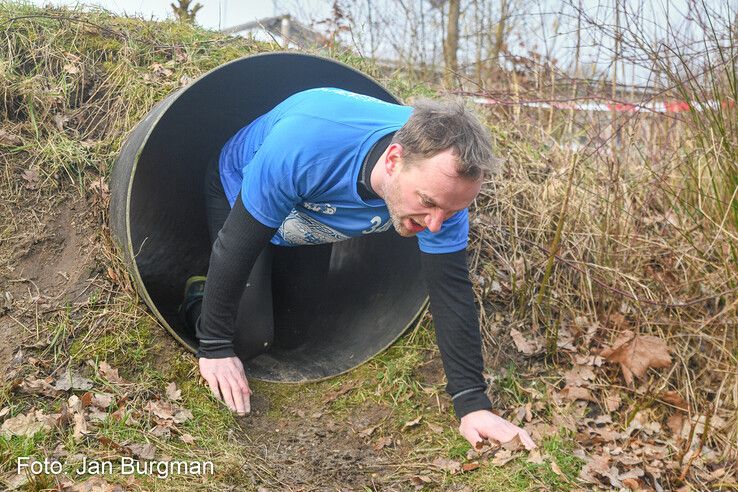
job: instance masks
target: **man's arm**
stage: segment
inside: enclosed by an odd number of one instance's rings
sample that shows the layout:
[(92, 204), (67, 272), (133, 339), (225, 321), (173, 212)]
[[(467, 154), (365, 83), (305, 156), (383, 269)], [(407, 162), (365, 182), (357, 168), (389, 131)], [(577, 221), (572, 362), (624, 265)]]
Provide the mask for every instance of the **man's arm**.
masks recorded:
[(437, 254), (421, 253), (421, 263), (430, 298), (430, 307), (433, 317), (437, 340), (448, 382), (446, 389), (452, 398), (456, 415), (460, 419), (472, 411), (493, 408), (485, 393), (486, 384), (483, 378), (483, 365), (478, 317), (467, 267), (465, 249), (454, 253)]
[(457, 417), (461, 420), (460, 431), (473, 447), (482, 438), (494, 439), (500, 442), (507, 442), (517, 434), (528, 449), (535, 447), (527, 432), (495, 415), (491, 411), (492, 405), (485, 392), (486, 384), (483, 378), (483, 364), (478, 316), (471, 283), (469, 279), (465, 249), (454, 253), (435, 254), (421, 253), (421, 263), (430, 298), (430, 308), (433, 315), (436, 337), (448, 382), (446, 391), (451, 395)]
[(218, 358), (235, 356), (233, 344), (234, 330), (234, 323), (239, 302), (251, 271), (258, 257), (277, 231), (260, 223), (245, 208), (239, 194), (212, 248), (199, 323), (196, 330), (196, 335), (200, 343), (197, 357)]
[(251, 271), (259, 255), (277, 230), (259, 223), (245, 208), (239, 194), (212, 248), (201, 313), (196, 329), (196, 336), (199, 341), (198, 358), (201, 372), (215, 395), (224, 401), (233, 410), (244, 413), (250, 410), (249, 398), (250, 392), (241, 361), (235, 356), (233, 341), (234, 335), (234, 324), (240, 299)]

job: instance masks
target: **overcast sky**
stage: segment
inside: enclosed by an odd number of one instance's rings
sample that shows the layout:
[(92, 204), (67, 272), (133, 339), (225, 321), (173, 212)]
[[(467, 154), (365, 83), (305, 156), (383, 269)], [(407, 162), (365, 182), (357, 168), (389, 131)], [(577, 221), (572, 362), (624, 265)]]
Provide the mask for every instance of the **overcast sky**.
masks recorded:
[[(285, 2), (277, 0), (198, 0), (191, 3), (200, 3), (203, 7), (197, 12), (196, 20), (199, 25), (211, 29), (219, 29), (248, 22), (267, 17), (289, 13), (296, 14), (284, 7)], [(90, 0), (81, 2), (77, 0), (33, 0), (32, 3), (39, 5), (51, 4), (56, 5), (98, 5), (106, 9), (119, 14), (139, 15), (145, 18), (164, 19), (173, 17), (170, 4), (175, 0)], [(311, 18), (320, 19), (329, 17), (331, 2), (326, 0), (302, 0), (299, 5)]]

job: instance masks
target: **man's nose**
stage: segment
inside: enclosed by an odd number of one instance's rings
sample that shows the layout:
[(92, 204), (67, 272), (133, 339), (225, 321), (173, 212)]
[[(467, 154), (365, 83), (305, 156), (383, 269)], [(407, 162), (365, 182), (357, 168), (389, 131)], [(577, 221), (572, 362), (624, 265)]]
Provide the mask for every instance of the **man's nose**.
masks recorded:
[(426, 226), (433, 234), (439, 231), (442, 225), (444, 218), (444, 214), (442, 210), (438, 209), (433, 209), (428, 215), (426, 219)]

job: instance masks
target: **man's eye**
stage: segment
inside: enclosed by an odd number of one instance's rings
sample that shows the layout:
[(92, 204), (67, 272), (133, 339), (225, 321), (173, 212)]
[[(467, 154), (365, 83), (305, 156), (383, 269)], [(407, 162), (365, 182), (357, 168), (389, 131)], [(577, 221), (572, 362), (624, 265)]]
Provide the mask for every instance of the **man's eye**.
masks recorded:
[(421, 202), (423, 206), (428, 207), (432, 207), (433, 205), (433, 203), (427, 200), (423, 199), (422, 198)]

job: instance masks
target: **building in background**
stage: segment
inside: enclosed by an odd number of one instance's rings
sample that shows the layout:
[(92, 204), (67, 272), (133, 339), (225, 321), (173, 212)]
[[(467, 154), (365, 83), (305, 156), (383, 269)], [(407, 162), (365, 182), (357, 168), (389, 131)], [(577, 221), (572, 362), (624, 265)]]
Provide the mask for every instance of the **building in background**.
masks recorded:
[(305, 49), (326, 47), (330, 40), (318, 32), (308, 27), (296, 20), (289, 14), (278, 16), (270, 17), (222, 29), (222, 33), (252, 38), (262, 41), (274, 41), (284, 48), (298, 48)]

